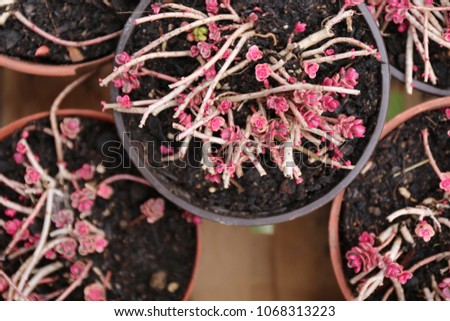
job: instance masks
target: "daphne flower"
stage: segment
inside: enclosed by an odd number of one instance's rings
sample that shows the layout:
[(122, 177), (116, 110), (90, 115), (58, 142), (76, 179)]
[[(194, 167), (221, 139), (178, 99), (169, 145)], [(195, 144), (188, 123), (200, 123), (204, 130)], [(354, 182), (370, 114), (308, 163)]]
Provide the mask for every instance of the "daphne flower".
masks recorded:
[(250, 47), (246, 55), (246, 57), (248, 60), (257, 61), (263, 58), (263, 54), (260, 50), (258, 46), (254, 45)]
[(255, 69), (256, 79), (261, 82), (262, 82), (268, 78), (272, 72), (271, 68), (270, 68), (269, 64), (265, 63), (264, 64), (260, 64), (256, 65)]
[(415, 233), (418, 237), (422, 238), (425, 242), (429, 242), (431, 239), (435, 234), (435, 232), (432, 226), (430, 225), (424, 220), (418, 224), (417, 225), (415, 229)]

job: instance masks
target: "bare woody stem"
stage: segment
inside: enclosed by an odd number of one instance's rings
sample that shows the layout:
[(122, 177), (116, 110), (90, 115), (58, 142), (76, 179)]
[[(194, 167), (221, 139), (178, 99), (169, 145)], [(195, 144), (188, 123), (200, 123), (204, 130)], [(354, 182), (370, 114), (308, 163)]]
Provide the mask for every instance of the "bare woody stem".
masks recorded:
[(23, 196), (25, 196), (25, 192), (26, 186), (23, 184), (9, 179), (0, 173), (0, 183), (4, 183), (7, 186), (12, 189), (19, 194)]
[(40, 281), (48, 275), (57, 271), (63, 268), (63, 264), (60, 262), (54, 262), (44, 267), (39, 269), (37, 273), (31, 278), (23, 292), (23, 293), (27, 298), (31, 293), (38, 285)]
[(58, 128), (57, 117), (57, 112), (62, 102), (67, 95), (75, 88), (82, 83), (92, 75), (96, 71), (92, 71), (80, 77), (66, 87), (57, 97), (54, 101), (51, 107), (50, 112), (50, 118), (51, 126), (54, 138), (58, 164), (64, 161), (63, 149), (62, 144), (62, 139)]
[(431, 210), (428, 208), (406, 208), (397, 211), (391, 214), (386, 218), (390, 223), (399, 217), (407, 215), (413, 215), (427, 217), (434, 217), (435, 213)]
[(24, 301), (28, 301), (28, 300), (24, 294), (18, 289), (16, 285), (5, 272), (1, 269), (0, 270), (0, 276), (2, 276), (7, 282), (9, 286), (9, 287), (16, 291), (16, 292)]
[(130, 181), (145, 185), (151, 187), (152, 185), (146, 180), (140, 177), (135, 176), (126, 174), (118, 174), (120, 175), (115, 175), (108, 178), (102, 181), (99, 185), (100, 186), (105, 185), (109, 185), (116, 182), (123, 181)]
[(429, 141), (429, 132), (427, 128), (423, 130), (422, 129), (423, 142), (425, 151), (428, 158), (433, 169), (439, 178), (441, 178), (443, 175), (442, 171), (440, 170), (432, 153), (430, 148)]
[(118, 37), (120, 36), (122, 32), (121, 30), (108, 35), (89, 40), (83, 41), (70, 41), (61, 39), (50, 34), (40, 28), (33, 23), (25, 17), (22, 13), (18, 11), (14, 11), (12, 14), (23, 24), (30, 29), (35, 32), (39, 35), (56, 44), (68, 47), (83, 47), (95, 45)]
[(4, 207), (13, 209), (18, 212), (29, 215), (33, 212), (33, 209), (28, 207), (26, 207), (11, 201), (4, 198), (5, 197), (0, 196), (0, 205), (4, 206)]
[(146, 17), (142, 17), (135, 20), (133, 24), (137, 25), (163, 19), (171, 19), (176, 18), (191, 19), (200, 20), (205, 18), (205, 16), (196, 14), (195, 13), (181, 12), (171, 12), (167, 13), (163, 13), (155, 15), (151, 15)]

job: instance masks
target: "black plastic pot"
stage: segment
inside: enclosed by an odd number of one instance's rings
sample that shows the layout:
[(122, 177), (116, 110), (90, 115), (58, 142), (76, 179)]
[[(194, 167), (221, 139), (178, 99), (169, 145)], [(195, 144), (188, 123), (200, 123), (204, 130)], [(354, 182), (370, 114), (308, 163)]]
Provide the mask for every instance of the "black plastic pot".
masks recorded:
[[(414, 88), (426, 93), (438, 96), (443, 96), (445, 97), (450, 96), (450, 89), (443, 89), (433, 86), (433, 85), (416, 80), (413, 80), (413, 84)], [(405, 81), (405, 74), (393, 65), (390, 65), (390, 67), (391, 75), (395, 78), (404, 83)]]
[[(268, 225), (292, 220), (305, 215), (317, 209), (331, 201), (336, 195), (349, 185), (352, 180), (356, 177), (368, 160), (374, 150), (383, 128), (388, 106), (390, 87), (390, 79), (389, 66), (387, 62), (387, 54), (382, 37), (374, 20), (365, 5), (360, 5), (359, 9), (363, 15), (369, 27), (383, 61), (380, 68), (380, 72), (382, 76), (382, 94), (379, 115), (378, 115), (376, 127), (364, 152), (355, 166), (355, 169), (348, 173), (342, 181), (326, 194), (315, 201), (303, 207), (276, 215), (257, 218), (244, 218), (232, 213), (226, 209), (222, 209), (215, 212), (209, 211), (192, 204), (184, 197), (180, 197), (183, 193), (175, 194), (156, 173), (156, 169), (147, 167), (137, 166), (143, 175), (161, 194), (172, 202), (183, 208), (204, 218), (224, 224), (235, 225)], [(117, 49), (117, 53), (123, 52), (129, 39), (133, 32), (134, 28), (133, 21), (142, 15), (149, 3), (147, 0), (143, 0), (136, 9), (125, 27)], [(126, 133), (124, 120), (121, 113), (117, 112), (115, 114), (116, 125), (124, 146), (135, 164), (143, 163), (141, 162), (136, 148), (132, 148), (130, 137)], [(119, 93), (117, 88), (112, 88), (111, 94), (114, 101)], [(223, 215), (228, 212), (231, 215)]]

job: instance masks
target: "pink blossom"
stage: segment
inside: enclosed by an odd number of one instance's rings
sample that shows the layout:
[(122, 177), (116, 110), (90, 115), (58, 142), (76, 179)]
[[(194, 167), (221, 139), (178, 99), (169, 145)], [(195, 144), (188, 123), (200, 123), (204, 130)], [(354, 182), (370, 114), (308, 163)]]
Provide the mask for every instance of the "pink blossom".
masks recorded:
[(151, 9), (152, 7), (153, 12), (155, 15), (160, 13), (161, 7), (160, 5), (155, 4), (151, 4)]
[(130, 55), (126, 52), (123, 52), (115, 56), (115, 63), (118, 65), (122, 65), (127, 63), (132, 60), (131, 59)]
[(444, 31), (444, 33), (443, 37), (444, 41), (449, 42), (450, 42), (450, 28), (446, 28)]
[(322, 105), (325, 110), (329, 112), (334, 112), (340, 105), (340, 103), (330, 95), (327, 95), (322, 98)]
[(205, 0), (206, 8), (207, 12), (208, 12), (215, 15), (216, 14), (217, 14), (219, 10), (218, 5), (218, 4), (217, 0)]
[(246, 59), (254, 61), (258, 61), (258, 60), (262, 59), (263, 55), (258, 46), (254, 45), (250, 47), (246, 55)]
[(110, 199), (113, 194), (114, 191), (112, 187), (106, 184), (102, 184), (98, 187), (97, 191), (97, 195), (103, 198), (104, 199)]
[(268, 129), (268, 121), (261, 113), (257, 112), (258, 113), (254, 113), (251, 117), (250, 122), (254, 131), (260, 134), (266, 132)]
[(321, 120), (320, 116), (319, 116), (312, 111), (307, 111), (307, 112), (303, 114), (303, 116), (308, 125), (311, 129), (318, 128), (321, 122)]
[(259, 20), (259, 18), (257, 14), (253, 12), (253, 13), (250, 14), (247, 20), (249, 21), (247, 22), (255, 22)]
[(96, 282), (89, 285), (84, 288), (84, 295), (85, 301), (106, 301), (106, 291), (103, 285), (99, 283)]
[(450, 193), (450, 173), (446, 173), (442, 175), (440, 184), (440, 188), (444, 190), (445, 191)]
[(191, 56), (195, 58), (196, 57), (200, 54), (200, 52), (199, 48), (195, 45), (191, 46), (190, 50)]
[(389, 263), (388, 263), (385, 268), (385, 272), (384, 273), (386, 278), (397, 278), (403, 271), (403, 267), (397, 263), (393, 262)]
[(78, 253), (82, 256), (86, 256), (86, 255), (95, 253), (96, 249), (95, 248), (95, 235), (84, 235), (79, 237), (78, 242), (79, 240)]
[(16, 147), (16, 151), (21, 154), (25, 154), (27, 153), (27, 149), (25, 145), (23, 143), (19, 142)]
[(82, 179), (87, 181), (93, 179), (95, 172), (95, 166), (94, 166), (90, 164), (84, 164), (81, 168), (75, 171), (75, 175), (78, 179)]
[(73, 224), (74, 220), (74, 212), (70, 209), (64, 209), (52, 214), (51, 219), (54, 223), (57, 228), (62, 228), (65, 226), (70, 226)]
[(17, 214), (17, 211), (13, 209), (9, 208), (6, 208), (4, 212), (5, 216), (12, 218)]
[(448, 119), (450, 120), (450, 108), (447, 108), (445, 111), (445, 113)]
[(329, 56), (333, 55), (335, 52), (333, 49), (327, 49), (325, 52), (326, 55)]
[(36, 170), (32, 167), (27, 167), (25, 176), (24, 177), (25, 183), (29, 185), (33, 185), (37, 183), (39, 180), (41, 176), (41, 174)]
[(276, 113), (277, 114), (286, 112), (289, 108), (289, 105), (287, 101), (284, 97), (280, 96), (272, 95), (274, 96), (269, 96), (267, 100), (267, 107), (270, 109), (274, 109)]
[[(199, 54), (205, 59), (211, 58), (213, 46), (210, 44), (206, 42), (202, 41), (197, 44), (197, 47), (199, 51)], [(192, 54), (192, 51), (191, 52)]]
[(363, 232), (359, 238), (359, 242), (362, 243), (367, 243), (373, 246), (375, 242), (375, 234), (373, 233), (369, 233), (366, 231), (364, 232)]
[(241, 133), (239, 125), (234, 127), (228, 127), (222, 130), (221, 133), (221, 138), (231, 143), (232, 142), (234, 142), (240, 139), (241, 137)]
[(296, 23), (294, 30), (295, 33), (303, 33), (306, 29), (307, 25), (305, 23), (301, 23), (300, 21)]
[(431, 239), (435, 234), (435, 232), (432, 226), (428, 224), (424, 219), (422, 222), (418, 223), (415, 229), (415, 233), (418, 237), (422, 238), (425, 242), (429, 242)]
[(78, 237), (88, 235), (91, 231), (89, 224), (83, 221), (78, 221), (75, 224), (73, 233)]
[(221, 103), (218, 107), (218, 110), (223, 114), (227, 113), (228, 111), (228, 110), (232, 109), (233, 105), (233, 103), (229, 101), (226, 100), (222, 102)]
[(108, 241), (101, 235), (97, 234), (94, 238), (94, 243), (95, 251), (98, 253), (103, 253), (108, 244)]
[(77, 244), (77, 242), (73, 239), (69, 239), (64, 241), (57, 244), (55, 248), (55, 251), (60, 254), (64, 257), (69, 259), (74, 257)]
[(209, 24), (209, 39), (215, 42), (220, 42), (221, 40), (221, 31), (219, 27), (214, 23), (210, 23), (212, 24)]
[(2, 276), (0, 276), (0, 294), (5, 292), (9, 287), (9, 284), (7, 280)]
[(224, 53), (221, 58), (222, 60), (229, 59), (227, 58), (231, 55), (232, 51), (231, 49), (227, 49)]
[(222, 117), (215, 117), (209, 122), (208, 126), (213, 132), (217, 132), (225, 123), (225, 119)]
[(116, 101), (119, 105), (120, 103), (121, 108), (128, 109), (132, 108), (132, 102), (129, 96), (127, 95), (122, 96), (118, 95), (116, 98)]
[(346, 258), (348, 262), (347, 265), (349, 268), (353, 268), (355, 273), (359, 273), (361, 270), (365, 272), (369, 271), (371, 269), (377, 265), (378, 255), (377, 251), (371, 244), (367, 243), (359, 243), (359, 245), (352, 248), (346, 254)]
[(91, 210), (94, 204), (95, 196), (96, 196), (94, 192), (86, 188), (83, 189), (78, 191), (73, 192), (71, 195), (71, 204), (73, 208), (77, 208), (80, 212), (89, 211)]
[(56, 253), (52, 250), (50, 250), (46, 252), (44, 256), (46, 259), (51, 260), (55, 260), (57, 257)]
[(201, 218), (198, 216), (187, 211), (183, 211), (182, 213), (182, 217), (189, 223), (197, 225), (201, 224)]
[(288, 129), (285, 124), (281, 121), (280, 121), (274, 120), (276, 121), (272, 121), (269, 126), (269, 133), (270, 133), (269, 137), (271, 141), (274, 141), (276, 135), (284, 139), (285, 137), (286, 139), (289, 134), (289, 133)]
[(407, 281), (413, 277), (413, 274), (411, 272), (407, 271), (404, 271), (398, 275), (397, 278), (399, 282), (399, 283), (403, 285), (407, 283)]
[(76, 260), (70, 267), (70, 277), (72, 280), (76, 280), (80, 277), (86, 266), (86, 264), (79, 260)]
[(22, 154), (18, 152), (14, 153), (13, 157), (16, 164), (20, 164), (19, 165), (24, 163), (25, 159), (25, 158), (24, 154)]
[(21, 227), (23, 222), (18, 219), (11, 219), (13, 220), (6, 221), (3, 226), (4, 229), (8, 235), (15, 235)]
[(206, 70), (205, 70), (204, 74), (206, 79), (209, 80), (213, 80), (216, 76), (217, 72), (216, 74), (216, 70), (214, 64), (212, 67)]
[(388, 21), (392, 21), (396, 24), (402, 24), (406, 17), (406, 14), (410, 7), (410, 3), (409, 0), (388, 0), (387, 3), (385, 10), (386, 11), (385, 20)]
[(320, 67), (319, 66), (317, 63), (311, 63), (307, 61), (303, 65), (304, 70), (308, 76), (312, 79), (316, 78), (317, 74), (318, 71)]
[(357, 119), (353, 116), (340, 115), (338, 118), (338, 122), (335, 126), (335, 130), (345, 138), (353, 139), (354, 137), (363, 138), (366, 130), (366, 128), (362, 125), (363, 121), (361, 119)]
[(205, 179), (210, 182), (218, 184), (221, 184), (222, 180), (220, 176), (216, 174), (207, 173), (205, 176)]
[(63, 119), (63, 120), (60, 124), (60, 128), (63, 135), (67, 138), (71, 139), (75, 139), (78, 135), (81, 130), (80, 123), (80, 119), (78, 118), (71, 118), (67, 117)]
[(179, 117), (178, 118), (179, 123), (183, 126), (187, 128), (191, 127), (192, 123), (192, 115), (189, 115), (183, 111), (184, 112), (181, 112)]
[(322, 98), (322, 93), (319, 91), (314, 91), (310, 90), (306, 91), (296, 90), (293, 95), (293, 99), (295, 103), (306, 106), (311, 108), (320, 106), (320, 102)]
[[(444, 278), (440, 284), (439, 283), (439, 287), (441, 290), (443, 295), (446, 299), (450, 299), (450, 278)], [(1, 293), (1, 289), (0, 291)]]
[(162, 198), (151, 198), (143, 204), (140, 207), (141, 214), (142, 214), (147, 218), (147, 222), (151, 224), (153, 224), (164, 216), (165, 206), (165, 200)]
[(161, 145), (160, 147), (160, 151), (161, 155), (165, 156), (169, 155), (172, 155), (174, 153), (174, 149), (172, 147), (164, 145)]
[(260, 64), (256, 65), (255, 70), (256, 75), (256, 79), (261, 82), (262, 82), (268, 78), (272, 72), (271, 68), (270, 68), (269, 64), (265, 63), (264, 64)]

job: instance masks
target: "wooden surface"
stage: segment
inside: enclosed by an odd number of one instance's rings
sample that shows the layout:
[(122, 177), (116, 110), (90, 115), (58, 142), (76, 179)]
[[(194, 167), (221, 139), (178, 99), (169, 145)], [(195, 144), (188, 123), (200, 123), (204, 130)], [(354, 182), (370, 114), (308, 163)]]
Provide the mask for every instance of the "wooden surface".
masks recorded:
[[(223, 226), (205, 220), (202, 224), (202, 255), (199, 272), (192, 299), (197, 300), (339, 300), (343, 298), (338, 287), (332, 270), (328, 252), (327, 236), (329, 207), (327, 206), (303, 218), (276, 226), (274, 235), (257, 235), (248, 228)], [(26, 115), (49, 109), (54, 98), (74, 78), (60, 78), (40, 77), (21, 74), (0, 68), (0, 126)], [(74, 91), (62, 105), (73, 108), (87, 108), (100, 110), (100, 100), (108, 100), (109, 95), (108, 90), (98, 88), (97, 79), (105, 74), (111, 67), (106, 65), (100, 73)], [(410, 107), (425, 99), (432, 98), (417, 92), (412, 96), (404, 95), (403, 85), (395, 81), (392, 88), (399, 105)]]

